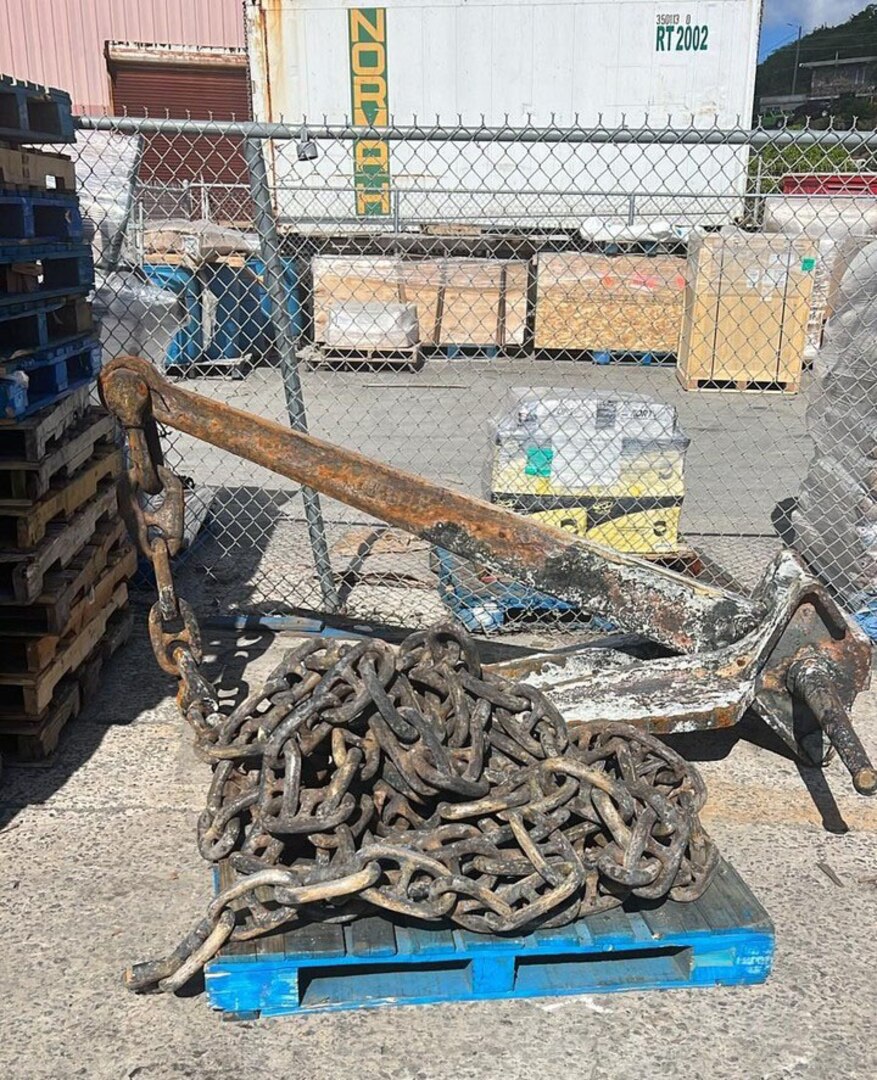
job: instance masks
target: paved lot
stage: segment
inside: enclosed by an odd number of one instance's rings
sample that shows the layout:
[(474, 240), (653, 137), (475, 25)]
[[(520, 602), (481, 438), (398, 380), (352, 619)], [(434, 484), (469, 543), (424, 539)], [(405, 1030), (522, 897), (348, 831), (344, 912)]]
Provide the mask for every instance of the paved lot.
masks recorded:
[[(873, 938), (877, 917), (877, 801), (857, 798), (839, 765), (801, 775), (792, 762), (749, 741), (704, 736), (683, 748), (701, 763), (711, 794), (704, 818), (723, 851), (748, 881), (777, 924), (775, 972), (765, 987), (616, 995), (397, 1009), (229, 1025), (210, 1011), (204, 996), (136, 997), (121, 987), (120, 972), (129, 962), (166, 953), (202, 910), (209, 894), (209, 871), (194, 849), (195, 820), (206, 793), (208, 768), (195, 760), (172, 698), (172, 682), (156, 669), (145, 639), (142, 610), (136, 639), (117, 655), (97, 700), (74, 724), (57, 760), (47, 769), (8, 768), (0, 784), (0, 994), (3, 998), (0, 1076), (14, 1080), (83, 1077), (112, 1080), (233, 1080), (243, 1077), (409, 1080), (505, 1080), (661, 1078), (870, 1078), (876, 1069)], [(284, 643), (255, 637), (211, 641), (213, 672), (229, 693), (245, 678), (257, 682)], [(868, 694), (857, 707), (859, 729), (872, 754), (877, 753), (877, 698)]]

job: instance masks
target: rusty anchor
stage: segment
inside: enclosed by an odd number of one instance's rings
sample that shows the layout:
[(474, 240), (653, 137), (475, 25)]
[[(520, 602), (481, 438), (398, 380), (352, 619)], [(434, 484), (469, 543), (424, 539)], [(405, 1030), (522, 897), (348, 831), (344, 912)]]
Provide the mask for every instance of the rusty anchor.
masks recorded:
[(860, 794), (877, 793), (877, 773), (852, 726), (849, 713), (859, 692), (869, 685), (871, 644), (792, 551), (781, 551), (750, 598), (740, 596), (544, 525), (273, 422), (197, 395), (165, 380), (146, 360), (122, 356), (108, 364), (101, 375), (102, 400), (129, 430), (133, 461), (145, 492), (162, 490), (156, 471), (157, 422), (210, 443), (445, 548), (601, 616), (655, 644), (659, 655), (644, 660), (630, 650), (590, 648), (542, 654), (491, 666), (494, 672), (538, 685), (569, 722), (621, 720), (660, 735), (734, 725), (752, 708), (799, 757), (814, 765), (824, 761), (827, 744), (838, 752)]

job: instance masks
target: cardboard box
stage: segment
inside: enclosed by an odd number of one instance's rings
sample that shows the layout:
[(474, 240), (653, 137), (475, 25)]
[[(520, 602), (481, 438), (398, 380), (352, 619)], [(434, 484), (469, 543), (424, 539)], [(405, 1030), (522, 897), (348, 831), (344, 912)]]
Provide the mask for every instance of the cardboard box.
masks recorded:
[(818, 255), (815, 244), (808, 239), (736, 231), (693, 236), (690, 241), (685, 306), (676, 376), (686, 389), (709, 388), (745, 389), (755, 384), (777, 386), (791, 393), (798, 390), (806, 343), (814, 273)]

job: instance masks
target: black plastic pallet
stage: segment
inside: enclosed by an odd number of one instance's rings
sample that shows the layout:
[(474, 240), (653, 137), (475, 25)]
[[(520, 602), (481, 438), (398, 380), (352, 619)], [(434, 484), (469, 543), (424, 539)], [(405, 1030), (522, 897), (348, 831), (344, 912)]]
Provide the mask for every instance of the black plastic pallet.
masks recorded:
[(73, 142), (75, 138), (70, 95), (64, 91), (14, 79), (8, 76), (0, 76), (0, 140), (18, 144), (33, 144)]
[(0, 189), (0, 250), (15, 250), (15, 246), (9, 241), (17, 241), (24, 245), (28, 242), (52, 240), (70, 242), (81, 241), (83, 237), (83, 224), (78, 198), (71, 194), (42, 193), (24, 193)]

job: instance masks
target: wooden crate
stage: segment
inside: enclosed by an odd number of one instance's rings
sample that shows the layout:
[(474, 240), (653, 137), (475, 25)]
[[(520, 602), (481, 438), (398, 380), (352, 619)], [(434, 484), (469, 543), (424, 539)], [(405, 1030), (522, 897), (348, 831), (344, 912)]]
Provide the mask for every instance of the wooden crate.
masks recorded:
[(811, 240), (739, 232), (692, 237), (689, 252), (689, 265), (677, 376), (685, 389), (732, 389), (773, 388), (796, 393), (800, 382), (810, 314), (812, 288), (817, 252)]
[(330, 307), (347, 302), (378, 302), (412, 304), (417, 307), (421, 344), (443, 345), (500, 346), (523, 344), (526, 316), (527, 263), (519, 260), (444, 258), (407, 259), (372, 256), (317, 256), (312, 263), (315, 342), (323, 343)]
[(584, 253), (543, 253), (538, 256), (535, 345), (539, 349), (601, 351), (632, 353), (675, 353), (678, 345), (683, 309), (686, 261), (679, 256)]

